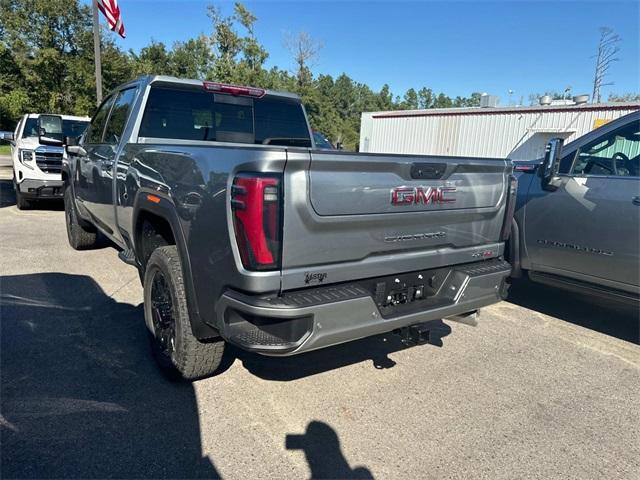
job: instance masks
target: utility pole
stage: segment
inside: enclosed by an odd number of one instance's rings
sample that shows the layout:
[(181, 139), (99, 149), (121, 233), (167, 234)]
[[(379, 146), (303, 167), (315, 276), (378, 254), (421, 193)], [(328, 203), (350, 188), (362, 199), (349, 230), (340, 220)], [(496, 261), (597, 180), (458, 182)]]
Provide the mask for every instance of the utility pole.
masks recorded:
[(92, 0), (93, 8), (93, 26), (94, 46), (95, 66), (96, 88), (97, 104), (99, 105), (102, 101), (102, 83), (101, 62), (100, 41), (99, 22), (97, 0)]

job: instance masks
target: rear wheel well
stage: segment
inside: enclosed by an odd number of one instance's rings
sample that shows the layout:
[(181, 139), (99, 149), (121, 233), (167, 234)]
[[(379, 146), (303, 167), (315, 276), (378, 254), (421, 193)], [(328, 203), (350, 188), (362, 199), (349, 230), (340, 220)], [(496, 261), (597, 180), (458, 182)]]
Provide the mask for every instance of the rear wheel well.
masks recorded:
[(139, 215), (136, 222), (135, 233), (136, 256), (143, 271), (146, 267), (146, 265), (154, 250), (159, 247), (176, 244), (174, 234), (170, 224), (165, 218), (145, 210), (142, 210)]

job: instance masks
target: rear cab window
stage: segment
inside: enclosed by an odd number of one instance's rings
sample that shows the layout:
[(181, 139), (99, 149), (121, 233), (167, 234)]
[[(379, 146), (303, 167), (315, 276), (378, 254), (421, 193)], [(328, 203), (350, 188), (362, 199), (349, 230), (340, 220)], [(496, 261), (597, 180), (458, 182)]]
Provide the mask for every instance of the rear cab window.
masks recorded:
[(301, 105), (297, 100), (268, 95), (260, 98), (217, 93), (201, 90), (159, 86), (154, 86), (150, 90), (139, 133), (139, 137), (204, 141), (210, 141), (279, 146), (311, 147), (311, 140), (305, 116)]

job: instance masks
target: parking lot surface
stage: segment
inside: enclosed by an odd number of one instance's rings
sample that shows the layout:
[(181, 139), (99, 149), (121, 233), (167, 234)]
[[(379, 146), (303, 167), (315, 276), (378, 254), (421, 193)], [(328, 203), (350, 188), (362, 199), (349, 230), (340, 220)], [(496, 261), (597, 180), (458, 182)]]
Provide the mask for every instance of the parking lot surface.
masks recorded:
[(0, 280), (2, 477), (7, 478), (85, 477), (260, 478), (622, 478), (637, 479), (640, 471), (640, 354), (637, 312), (523, 282), (512, 287), (512, 299), (483, 310), (478, 327), (439, 321), (428, 345), (406, 348), (392, 335), (380, 336), (291, 358), (273, 359), (228, 349), (224, 374), (192, 384), (175, 384), (162, 377), (150, 358), (141, 305), (142, 293), (136, 270), (118, 260), (116, 251), (108, 245), (90, 252), (75, 252), (67, 245), (62, 207), (52, 203), (30, 211), (17, 211), (7, 174), (0, 183)]

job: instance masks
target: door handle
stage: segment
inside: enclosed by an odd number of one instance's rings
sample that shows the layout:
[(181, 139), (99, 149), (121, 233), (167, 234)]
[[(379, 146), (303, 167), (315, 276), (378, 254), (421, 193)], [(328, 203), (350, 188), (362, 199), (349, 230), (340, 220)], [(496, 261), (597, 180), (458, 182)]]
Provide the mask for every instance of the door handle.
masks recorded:
[(640, 196), (634, 196), (632, 199), (632, 203), (637, 206), (640, 206)]

